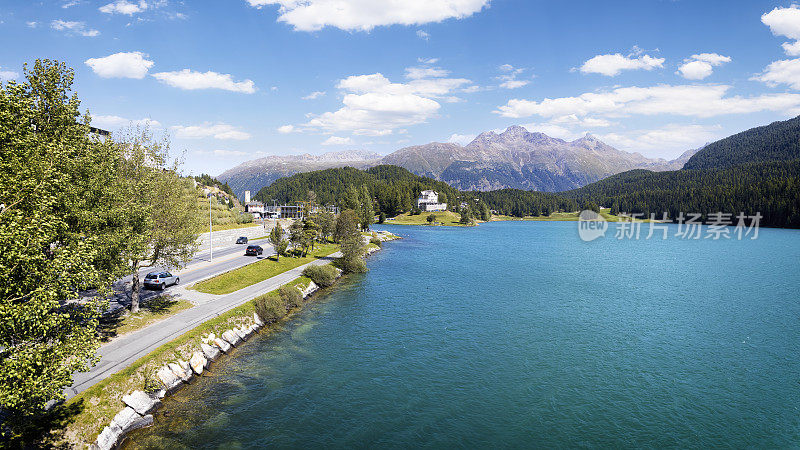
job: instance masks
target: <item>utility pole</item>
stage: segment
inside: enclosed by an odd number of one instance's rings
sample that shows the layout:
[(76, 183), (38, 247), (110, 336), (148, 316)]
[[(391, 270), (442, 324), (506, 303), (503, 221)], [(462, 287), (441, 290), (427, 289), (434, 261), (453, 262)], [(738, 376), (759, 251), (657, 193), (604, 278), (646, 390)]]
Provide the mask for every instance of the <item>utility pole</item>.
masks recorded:
[(210, 254), (210, 261), (213, 261), (213, 233), (212, 210), (212, 197), (210, 193), (208, 197), (209, 203), (209, 227), (210, 233), (209, 231)]

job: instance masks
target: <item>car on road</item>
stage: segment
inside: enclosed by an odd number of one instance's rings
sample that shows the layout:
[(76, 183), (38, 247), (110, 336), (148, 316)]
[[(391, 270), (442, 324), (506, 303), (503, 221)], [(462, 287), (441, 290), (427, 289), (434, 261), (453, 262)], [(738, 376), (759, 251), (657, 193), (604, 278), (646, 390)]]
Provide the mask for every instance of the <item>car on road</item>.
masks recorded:
[(261, 246), (257, 245), (248, 245), (248, 246), (245, 253), (246, 256), (259, 256), (263, 253), (263, 249)]
[(247, 244), (248, 242), (248, 238), (243, 236), (241, 236), (236, 240), (236, 244)]
[(158, 289), (163, 290), (168, 286), (177, 285), (180, 281), (179, 277), (173, 275), (169, 272), (151, 272), (146, 275), (144, 279), (144, 287), (150, 289)]

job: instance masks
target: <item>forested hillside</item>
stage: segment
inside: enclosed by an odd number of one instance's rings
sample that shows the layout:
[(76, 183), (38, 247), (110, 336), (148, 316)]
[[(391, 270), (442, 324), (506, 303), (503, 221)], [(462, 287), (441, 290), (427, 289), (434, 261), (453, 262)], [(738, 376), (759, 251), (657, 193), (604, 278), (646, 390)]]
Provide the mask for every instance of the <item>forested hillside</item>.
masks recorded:
[(260, 190), (254, 198), (260, 201), (270, 203), (275, 200), (279, 203), (307, 200), (309, 190), (315, 192), (318, 204), (339, 204), (344, 197), (348, 188), (366, 186), (377, 203), (377, 210), (389, 215), (411, 210), (421, 190), (432, 189), (442, 194), (445, 200), (459, 198), (460, 192), (445, 183), (416, 175), (405, 169), (394, 166), (383, 165), (370, 168), (364, 171), (350, 167), (329, 169), (312, 172), (296, 174), (290, 177), (283, 178)]
[(777, 122), (764, 126), (751, 129), (709, 144), (689, 159), (683, 169), (705, 169), (729, 167), (746, 163), (791, 160), (800, 158), (800, 116), (793, 119)]

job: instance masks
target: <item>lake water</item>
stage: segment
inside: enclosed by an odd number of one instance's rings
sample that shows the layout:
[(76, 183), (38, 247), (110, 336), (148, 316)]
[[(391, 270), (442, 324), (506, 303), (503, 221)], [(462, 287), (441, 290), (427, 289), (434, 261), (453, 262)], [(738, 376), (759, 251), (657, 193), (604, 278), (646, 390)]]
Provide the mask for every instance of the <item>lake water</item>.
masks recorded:
[(369, 274), (349, 277), (314, 301), (279, 333), (253, 338), (204, 377), (164, 402), (153, 428), (133, 433), (127, 441), (130, 447), (212, 448), (507, 447), (799, 447), (800, 437), (800, 231), (761, 229), (758, 240), (617, 240), (610, 237), (586, 243), (578, 238), (576, 222), (499, 222), (471, 228), (385, 226), (406, 239), (385, 244), (385, 250), (369, 257)]

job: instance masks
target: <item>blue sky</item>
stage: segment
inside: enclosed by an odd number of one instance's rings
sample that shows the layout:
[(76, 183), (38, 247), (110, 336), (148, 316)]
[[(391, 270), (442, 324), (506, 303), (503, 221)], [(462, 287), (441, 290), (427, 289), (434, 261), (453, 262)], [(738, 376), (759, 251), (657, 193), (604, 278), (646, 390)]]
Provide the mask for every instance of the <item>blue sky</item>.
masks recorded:
[(186, 172), (217, 174), (243, 161), (265, 156), (361, 149), (385, 154), (406, 146), (438, 141), (468, 142), (476, 134), (517, 124), (564, 139), (575, 139), (588, 131), (620, 149), (671, 159), (686, 150), (751, 127), (800, 115), (800, 7), (789, 2), (656, 0), (648, 1), (422, 0), (239, 0), (211, 1), (139, 0), (65, 0), (53, 1), (5, 0), (0, 11), (0, 79), (20, 78), (23, 64), (39, 58), (61, 59), (76, 70), (75, 89), (99, 126), (113, 129), (148, 120), (156, 131), (169, 132), (176, 152), (185, 151)]

